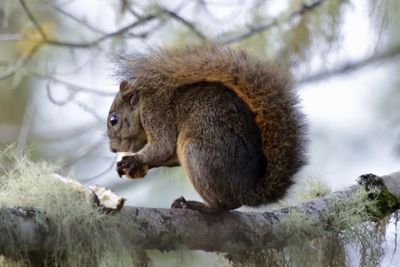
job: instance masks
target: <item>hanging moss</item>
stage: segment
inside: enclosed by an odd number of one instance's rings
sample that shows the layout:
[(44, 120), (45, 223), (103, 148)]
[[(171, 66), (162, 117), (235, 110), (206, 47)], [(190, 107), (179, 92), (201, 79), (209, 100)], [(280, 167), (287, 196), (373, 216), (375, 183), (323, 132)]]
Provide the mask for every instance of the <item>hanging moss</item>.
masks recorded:
[[(35, 163), (24, 157), (18, 158), (13, 156), (14, 167), (0, 178), (0, 207), (14, 208), (20, 206), (37, 208), (42, 212), (34, 213), (37, 221), (44, 220), (50, 220), (53, 234), (52, 239), (52, 251), (42, 256), (50, 265), (63, 267), (96, 266), (134, 266), (133, 252), (126, 249), (117, 230), (117, 223), (120, 219), (118, 214), (108, 215), (101, 212), (85, 194), (76, 191), (53, 177), (55, 169), (51, 164), (44, 162)], [(30, 266), (30, 259), (23, 248), (9, 244), (8, 248), (14, 256), (14, 260), (0, 258), (1, 266)], [(9, 232), (0, 234), (13, 234), (13, 225), (9, 225)], [(8, 222), (0, 222), (4, 225)]]
[[(118, 214), (111, 215), (102, 213), (86, 195), (78, 192), (53, 177), (55, 169), (51, 164), (44, 162), (35, 163), (24, 157), (19, 158), (12, 156), (13, 167), (0, 177), (0, 207), (14, 208), (18, 206), (34, 207), (43, 212), (33, 212), (37, 221), (49, 219), (52, 223), (53, 242), (52, 251), (42, 255), (49, 265), (64, 267), (75, 266), (148, 266), (150, 261), (144, 252), (127, 250), (117, 229), (117, 222), (121, 220)], [(295, 208), (288, 208), (288, 220), (279, 231), (287, 231), (283, 234), (291, 237), (281, 248), (267, 249), (260, 251), (253, 251), (239, 255), (226, 255), (227, 265), (240, 266), (345, 266), (349, 264), (349, 249), (357, 251), (359, 266), (378, 266), (385, 252), (383, 246), (386, 228), (389, 220), (376, 221), (380, 214), (379, 199), (371, 198), (374, 194), (360, 187), (350, 198), (335, 200), (328, 212), (322, 219), (327, 222), (322, 224)], [(18, 266), (31, 266), (30, 258), (22, 248), (8, 244), (9, 255), (15, 255), (12, 259), (0, 257), (0, 266), (14, 267)], [(308, 178), (297, 195), (298, 202), (320, 197), (329, 192), (328, 188)], [(9, 225), (8, 230), (0, 234), (13, 236), (15, 227)], [(383, 196), (391, 194), (383, 192)], [(0, 222), (4, 226), (7, 222)]]
[[(286, 240), (285, 245), (280, 248), (268, 249), (250, 252), (240, 255), (224, 255), (234, 267), (279, 266), (348, 266), (352, 263), (358, 262), (360, 266), (378, 266), (385, 252), (384, 247), (385, 231), (390, 220), (384, 219), (377, 222), (376, 218), (380, 213), (379, 199), (371, 198), (372, 192), (366, 192), (361, 186), (350, 198), (342, 199), (338, 198), (333, 203), (328, 212), (322, 220), (327, 223), (322, 223), (309, 217), (304, 213), (295, 208), (289, 208), (287, 220), (278, 231), (284, 231), (284, 236), (291, 236), (291, 240)], [(299, 201), (310, 200), (328, 193), (328, 188), (312, 179), (308, 179), (300, 186), (301, 190), (296, 193), (295, 199)], [(357, 258), (349, 258), (349, 250), (356, 251)]]

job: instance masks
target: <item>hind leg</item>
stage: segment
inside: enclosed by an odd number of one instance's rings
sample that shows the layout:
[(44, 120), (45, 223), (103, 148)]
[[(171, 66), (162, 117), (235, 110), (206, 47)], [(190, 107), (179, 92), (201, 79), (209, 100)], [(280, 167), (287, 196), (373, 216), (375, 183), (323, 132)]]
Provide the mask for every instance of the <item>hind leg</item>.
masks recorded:
[(223, 149), (213, 144), (209, 144), (203, 139), (199, 141), (189, 138), (183, 138), (182, 135), (178, 139), (178, 148), (177, 152), (180, 162), (184, 169), (185, 173), (196, 190), (204, 200), (206, 202), (191, 201), (187, 200), (182, 197), (175, 200), (171, 206), (172, 208), (191, 209), (206, 213), (215, 213), (238, 208), (241, 204), (240, 197), (237, 191), (248, 189), (246, 183), (246, 179), (242, 180), (235, 175), (241, 175), (240, 171), (236, 169), (230, 151), (226, 152), (225, 145)]

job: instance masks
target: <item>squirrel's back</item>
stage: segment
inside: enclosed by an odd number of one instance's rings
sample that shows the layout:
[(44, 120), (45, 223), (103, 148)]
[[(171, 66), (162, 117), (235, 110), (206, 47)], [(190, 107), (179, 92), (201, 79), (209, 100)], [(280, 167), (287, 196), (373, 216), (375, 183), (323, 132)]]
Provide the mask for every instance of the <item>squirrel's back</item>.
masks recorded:
[[(291, 86), (287, 72), (269, 63), (260, 61), (241, 51), (237, 51), (226, 48), (220, 48), (213, 45), (190, 47), (154, 51), (149, 55), (142, 55), (138, 54), (122, 63), (121, 73), (125, 80), (134, 80), (135, 90), (150, 91), (155, 97), (160, 96), (167, 98), (173, 95), (177, 88), (201, 82), (219, 83), (235, 92), (248, 106), (253, 113), (261, 135), (262, 150), (266, 158), (267, 168), (264, 175), (257, 184), (255, 194), (251, 194), (244, 204), (254, 206), (274, 201), (282, 197), (292, 182), (292, 177), (305, 163), (304, 151), (305, 135), (305, 126), (303, 116), (299, 109), (297, 96)], [(130, 90), (126, 90), (123, 94), (129, 97)]]

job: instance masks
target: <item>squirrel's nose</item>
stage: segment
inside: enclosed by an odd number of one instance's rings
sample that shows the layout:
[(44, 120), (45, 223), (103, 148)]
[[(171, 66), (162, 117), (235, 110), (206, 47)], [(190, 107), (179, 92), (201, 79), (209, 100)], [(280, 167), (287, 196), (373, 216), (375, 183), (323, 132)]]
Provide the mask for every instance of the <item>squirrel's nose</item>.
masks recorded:
[(114, 146), (113, 148), (113, 144), (111, 142), (110, 144), (109, 148), (110, 146), (110, 150), (112, 153), (116, 153), (117, 151), (117, 150)]

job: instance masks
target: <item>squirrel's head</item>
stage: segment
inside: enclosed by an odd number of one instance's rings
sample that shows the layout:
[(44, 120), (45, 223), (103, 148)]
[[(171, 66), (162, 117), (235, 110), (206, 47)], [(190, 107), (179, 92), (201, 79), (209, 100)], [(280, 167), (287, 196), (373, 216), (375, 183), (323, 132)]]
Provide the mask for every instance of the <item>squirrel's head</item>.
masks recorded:
[[(139, 104), (139, 92), (133, 92), (131, 82), (123, 81), (120, 85), (120, 91), (116, 96), (109, 112), (107, 126), (111, 152), (136, 152), (143, 148), (147, 142), (146, 132), (144, 130), (141, 122)], [(130, 93), (128, 97), (125, 93), (130, 88)]]

